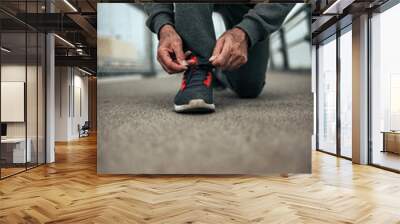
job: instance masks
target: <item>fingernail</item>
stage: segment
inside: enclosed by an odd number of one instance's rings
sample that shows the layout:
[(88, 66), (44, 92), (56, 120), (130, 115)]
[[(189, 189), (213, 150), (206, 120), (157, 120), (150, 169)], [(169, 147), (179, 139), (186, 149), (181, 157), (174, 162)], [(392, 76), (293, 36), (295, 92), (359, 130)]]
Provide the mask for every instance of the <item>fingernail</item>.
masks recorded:
[(210, 57), (209, 61), (212, 61), (217, 57), (213, 56), (211, 57)]
[(181, 64), (185, 66), (189, 65), (187, 64), (189, 63), (185, 60), (180, 61)]

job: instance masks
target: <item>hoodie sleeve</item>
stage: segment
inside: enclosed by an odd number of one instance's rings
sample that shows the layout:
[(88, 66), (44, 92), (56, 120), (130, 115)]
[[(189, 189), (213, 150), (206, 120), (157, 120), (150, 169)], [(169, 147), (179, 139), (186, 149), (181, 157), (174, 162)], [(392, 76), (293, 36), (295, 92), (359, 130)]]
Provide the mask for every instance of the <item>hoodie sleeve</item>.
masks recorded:
[(147, 13), (149, 17), (147, 18), (146, 23), (147, 27), (154, 33), (158, 35), (158, 33), (161, 27), (166, 24), (170, 24), (173, 25), (174, 23), (174, 8), (173, 3), (166, 4), (160, 3), (147, 3), (145, 4), (144, 5), (144, 9), (146, 13)]
[(284, 3), (280, 4), (276, 3), (259, 3), (244, 16), (242, 21), (235, 26), (246, 32), (249, 38), (250, 43), (250, 47), (254, 46), (257, 42), (265, 40), (268, 36), (280, 28), (286, 17), (295, 4), (289, 3)]

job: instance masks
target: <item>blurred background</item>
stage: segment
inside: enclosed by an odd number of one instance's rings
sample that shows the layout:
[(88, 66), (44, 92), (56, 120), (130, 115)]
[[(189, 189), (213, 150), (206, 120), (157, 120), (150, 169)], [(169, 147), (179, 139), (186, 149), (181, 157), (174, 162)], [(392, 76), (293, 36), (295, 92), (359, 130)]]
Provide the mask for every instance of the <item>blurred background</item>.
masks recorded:
[[(164, 73), (161, 67), (156, 60), (156, 50), (158, 42), (156, 35), (152, 34), (145, 25), (147, 16), (141, 4), (99, 4), (98, 9), (99, 16), (98, 19), (98, 73), (105, 75), (138, 75), (150, 76)], [(276, 32), (272, 34), (270, 48), (270, 69), (274, 70), (295, 71), (306, 71), (310, 69), (311, 61), (310, 29), (311, 19), (310, 7), (306, 4), (298, 3), (293, 9), (287, 17), (282, 28)], [(224, 24), (222, 18), (219, 14), (213, 13), (213, 19), (217, 37), (221, 35), (225, 30)]]

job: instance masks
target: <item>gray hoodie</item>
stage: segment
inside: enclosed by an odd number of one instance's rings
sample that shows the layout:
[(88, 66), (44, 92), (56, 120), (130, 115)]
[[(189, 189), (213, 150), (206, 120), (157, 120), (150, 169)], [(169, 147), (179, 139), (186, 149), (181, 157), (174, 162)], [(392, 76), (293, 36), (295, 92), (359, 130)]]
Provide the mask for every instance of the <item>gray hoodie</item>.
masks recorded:
[[(243, 29), (247, 33), (250, 42), (250, 46), (254, 46), (257, 42), (265, 40), (269, 35), (279, 29), (288, 14), (295, 4), (289, 3), (261, 3), (257, 4), (251, 4), (251, 8), (243, 17), (242, 21), (235, 26)], [(145, 10), (149, 16), (146, 23), (151, 31), (157, 34), (162, 26), (166, 24), (174, 25), (174, 7), (173, 3), (146, 3), (144, 6)]]

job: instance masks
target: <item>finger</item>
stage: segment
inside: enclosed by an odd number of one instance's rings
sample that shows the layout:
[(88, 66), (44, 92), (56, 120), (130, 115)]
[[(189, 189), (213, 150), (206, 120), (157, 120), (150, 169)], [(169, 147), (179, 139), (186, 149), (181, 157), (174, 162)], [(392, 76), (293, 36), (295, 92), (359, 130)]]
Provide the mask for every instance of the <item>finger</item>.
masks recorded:
[(182, 48), (182, 44), (180, 43), (175, 42), (172, 46), (172, 49), (169, 49), (170, 53), (171, 55), (172, 53), (173, 59), (172, 57), (173, 62), (182, 66), (184, 66), (183, 70), (187, 69), (188, 64), (186, 60), (185, 61), (186, 56)]
[(196, 61), (191, 59), (192, 51), (186, 51), (185, 54), (185, 60), (186, 58), (185, 62), (187, 63), (187, 66), (195, 65), (196, 63)]
[(243, 62), (241, 58), (242, 57), (236, 57), (232, 59), (231, 58), (230, 62), (227, 63), (231, 66), (229, 66), (229, 70), (235, 70), (239, 68), (243, 63), (241, 62)]
[(218, 39), (215, 47), (214, 48), (212, 55), (209, 60), (210, 61), (212, 61), (216, 59), (216, 58), (221, 52), (224, 45), (225, 39), (223, 38), (219, 39)]
[(226, 40), (225, 43), (223, 47), (221, 52), (212, 63), (214, 66), (221, 67), (226, 67), (227, 63), (229, 60), (231, 56), (230, 53), (231, 49), (230, 44), (226, 43)]
[(165, 50), (161, 50), (159, 53), (159, 57), (162, 65), (163, 65), (170, 71), (174, 73), (177, 73), (182, 71), (186, 69), (186, 66), (181, 65), (173, 61), (169, 52)]
[(222, 68), (225, 70), (229, 70), (229, 71), (234, 69), (235, 65), (234, 63), (236, 59), (235, 57), (231, 56), (226, 62), (226, 63)]
[(229, 59), (223, 67), (224, 70), (233, 70), (234, 65), (233, 63), (234, 59), (235, 58), (231, 57)]
[(233, 69), (237, 69), (247, 63), (247, 57), (245, 56), (238, 56), (234, 58), (231, 63), (233, 68)]
[(169, 74), (173, 74), (173, 72), (171, 71), (163, 65), (161, 63), (162, 68)]
[(160, 57), (159, 58), (159, 54), (157, 54), (157, 60), (162, 67), (164, 71), (165, 71), (169, 74), (171, 74), (171, 71), (167, 68), (165, 67)]
[(158, 56), (157, 55), (157, 59), (160, 65), (162, 66), (163, 70), (169, 74), (173, 74), (172, 73), (169, 69), (165, 67), (161, 61), (160, 57)]
[(185, 55), (182, 48), (182, 44), (181, 43), (178, 43), (174, 44), (173, 50), (177, 59), (178, 63), (183, 64), (183, 61), (185, 61)]
[(185, 59), (189, 57), (192, 53), (191, 51), (186, 51), (185, 54)]

